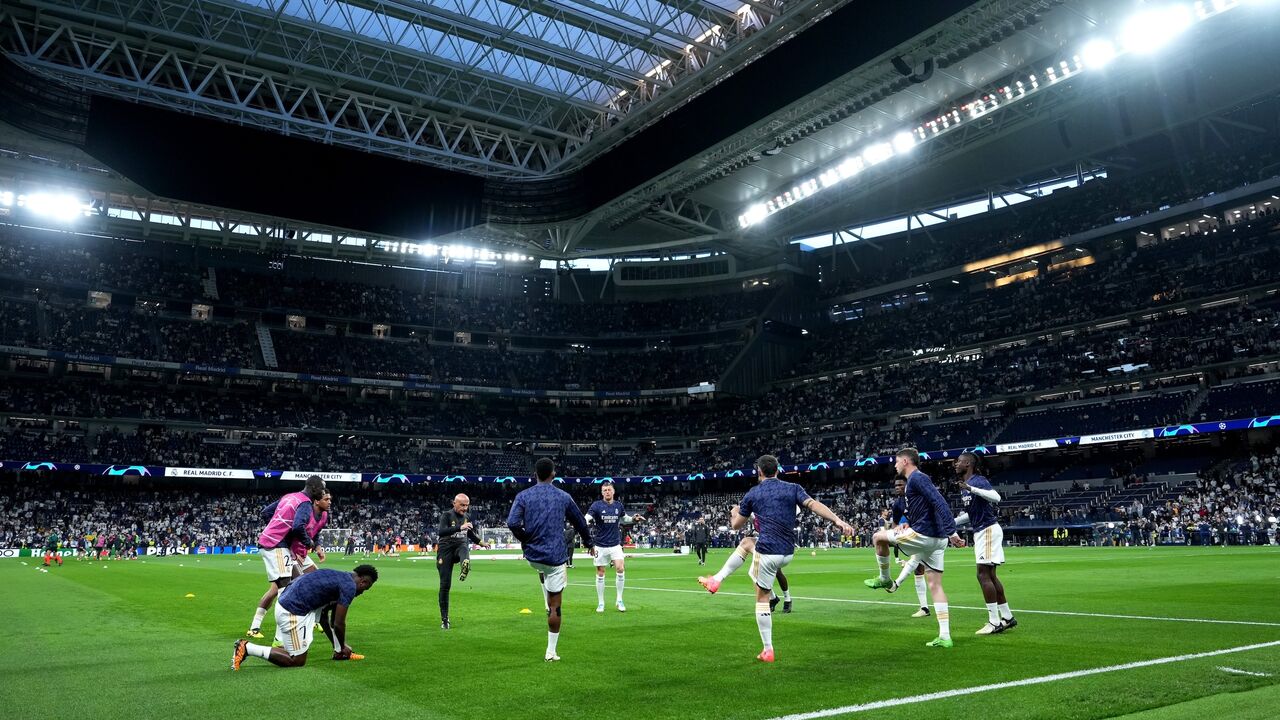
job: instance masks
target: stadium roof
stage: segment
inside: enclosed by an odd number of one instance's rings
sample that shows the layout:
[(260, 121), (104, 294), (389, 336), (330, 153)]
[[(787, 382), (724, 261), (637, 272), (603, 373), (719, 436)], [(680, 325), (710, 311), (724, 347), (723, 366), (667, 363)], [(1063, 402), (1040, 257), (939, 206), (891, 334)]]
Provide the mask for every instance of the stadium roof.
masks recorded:
[[(1280, 87), (1273, 66), (1260, 61), (1275, 45), (1260, 41), (1238, 59), (1257, 71), (1226, 72), (1246, 44), (1232, 40), (1242, 32), (1258, 35), (1277, 20), (1274, 3), (1143, 3), (1100, 0), (945, 0), (913, 5), (780, 0), (159, 0), (15, 0), (0, 6), (0, 49), (25, 72), (59, 80), (90, 98), (79, 145), (158, 195), (421, 240), (506, 245), (556, 259), (694, 246), (760, 256), (776, 253), (793, 237), (905, 212), (1056, 171), (1152, 134), (1218, 113)], [(1016, 97), (902, 159), (799, 203), (782, 202), (767, 221), (743, 226), (744, 215), (829, 171), (833, 163), (1055, 63), (1074, 59), (1091, 37), (1115, 37), (1136, 9), (1175, 7), (1227, 21), (1196, 23), (1196, 54), (1175, 51), (1052, 84), (1021, 102)], [(1194, 103), (1169, 104), (1164, 79), (1178, 72), (1197, 94)], [(287, 172), (261, 173), (262, 161)]]
[(25, 65), (47, 71), (99, 92), (492, 177), (537, 178), (568, 172), (672, 110), (848, 0), (803, 3), (796, 0), (282, 0), (187, 0), (156, 2), (113, 0), (19, 0), (4, 5), (4, 50)]

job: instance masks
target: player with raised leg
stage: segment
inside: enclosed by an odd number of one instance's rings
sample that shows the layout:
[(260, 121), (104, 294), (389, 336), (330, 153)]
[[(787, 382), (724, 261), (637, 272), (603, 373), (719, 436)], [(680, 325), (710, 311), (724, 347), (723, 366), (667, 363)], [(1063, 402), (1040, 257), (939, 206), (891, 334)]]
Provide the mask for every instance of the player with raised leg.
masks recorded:
[(615, 573), (616, 597), (616, 609), (620, 612), (626, 612), (623, 597), (625, 578), (625, 557), (621, 545), (621, 524), (641, 521), (643, 517), (626, 515), (623, 503), (615, 501), (615, 486), (610, 482), (605, 482), (601, 487), (602, 500), (595, 501), (589, 508), (585, 517), (588, 523), (596, 525), (593, 541), (596, 553), (593, 560), (596, 570), (596, 588), (598, 600), (597, 613), (602, 613), (606, 610), (604, 600), (607, 566), (612, 563)]
[(899, 476), (906, 478), (905, 494), (909, 527), (905, 530), (880, 530), (873, 536), (879, 573), (876, 578), (866, 580), (864, 584), (873, 589), (885, 588), (892, 593), (898, 589), (900, 582), (889, 578), (890, 547), (895, 544), (910, 556), (899, 577), (902, 581), (920, 565), (924, 565), (926, 582), (930, 590), (939, 627), (939, 635), (926, 646), (949, 648), (954, 645), (950, 635), (948, 599), (942, 586), (943, 558), (948, 542), (955, 547), (963, 547), (965, 543), (955, 531), (955, 520), (947, 503), (930, 478), (918, 469), (919, 453), (913, 448), (904, 448), (896, 454), (895, 469)]
[(506, 521), (512, 533), (522, 544), (524, 557), (531, 567), (538, 572), (547, 603), (548, 637), (545, 661), (558, 661), (557, 647), (562, 618), (562, 594), (567, 582), (566, 564), (568, 552), (562, 530), (567, 520), (580, 535), (587, 550), (594, 557), (595, 553), (586, 521), (581, 511), (568, 493), (554, 486), (555, 464), (548, 458), (541, 458), (535, 465), (537, 484), (518, 493)]
[[(896, 477), (894, 483), (894, 490), (895, 498), (889, 510), (890, 516), (888, 529), (894, 529), (904, 533), (909, 527), (906, 515), (906, 502), (905, 498), (906, 480), (901, 477)], [(931, 613), (928, 604), (928, 590), (924, 567), (918, 563), (914, 563), (914, 582), (918, 600), (919, 608), (911, 617), (916, 618), (928, 617)], [(907, 573), (902, 573), (896, 581), (899, 585), (905, 581)], [(894, 544), (893, 551), (895, 556), (899, 556), (900, 548)], [(900, 565), (905, 566), (909, 560), (899, 560)]]
[(1005, 562), (1003, 547), (1003, 532), (994, 506), (1001, 501), (1001, 497), (985, 476), (979, 474), (980, 461), (976, 453), (966, 452), (960, 455), (955, 464), (956, 474), (962, 490), (962, 501), (966, 510), (956, 517), (957, 525), (972, 524), (978, 581), (981, 587), (989, 621), (974, 634), (979, 635), (997, 634), (1016, 627), (1018, 623), (1012, 614), (1006, 599), (1003, 585), (996, 575), (997, 567)]
[(776, 659), (772, 636), (772, 606), (770, 602), (774, 580), (778, 572), (793, 560), (796, 543), (796, 508), (804, 508), (835, 524), (844, 532), (852, 534), (852, 528), (822, 503), (811, 498), (800, 485), (778, 479), (779, 463), (774, 455), (763, 455), (756, 462), (758, 484), (749, 490), (732, 512), (731, 527), (738, 531), (747, 525), (752, 514), (759, 521), (759, 534), (753, 556), (756, 590), (756, 620), (763, 648), (757, 659), (771, 664)]
[[(700, 576), (697, 581), (712, 594), (716, 593), (724, 580), (735, 572), (755, 553), (759, 521), (753, 519), (751, 531), (741, 539), (720, 570), (712, 576)], [(770, 607), (772, 611), (780, 600), (784, 600), (783, 612), (789, 615), (792, 611), (792, 599), (789, 589), (789, 582), (783, 571), (779, 569), (776, 575), (777, 585), (784, 592), (780, 599), (775, 590), (771, 592)], [(754, 583), (756, 579), (756, 567), (754, 563), (748, 568), (748, 575)]]
[(453, 569), (456, 564), (460, 564), (459, 581), (464, 583), (470, 572), (470, 543), (485, 544), (467, 515), (471, 502), (466, 494), (458, 493), (452, 501), (452, 507), (441, 514), (438, 526), (438, 541), (437, 568), (440, 580), (438, 598), (442, 629), (447, 630), (451, 628), (449, 611), (450, 607), (450, 595)]

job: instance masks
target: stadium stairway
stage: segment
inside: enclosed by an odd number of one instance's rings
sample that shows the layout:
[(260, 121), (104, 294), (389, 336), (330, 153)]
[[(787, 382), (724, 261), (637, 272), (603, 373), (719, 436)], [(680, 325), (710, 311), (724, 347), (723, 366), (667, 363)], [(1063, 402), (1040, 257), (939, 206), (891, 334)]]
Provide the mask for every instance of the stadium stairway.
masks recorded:
[(49, 312), (43, 303), (36, 302), (35, 307), (35, 315), (39, 339), (42, 347), (50, 347), (52, 335), (50, 324)]
[(269, 369), (274, 369), (278, 368), (278, 362), (270, 330), (263, 323), (258, 322), (255, 326), (262, 358), (265, 367)]
[(202, 286), (206, 297), (213, 300), (220, 300), (218, 289), (216, 268), (209, 266), (205, 276), (202, 280)]
[(755, 320), (751, 337), (729, 364), (717, 382), (718, 390), (750, 396), (754, 389), (763, 387), (782, 376), (786, 369), (795, 364), (803, 354), (802, 327), (792, 324), (800, 320), (791, 309), (801, 302), (801, 291), (793, 286), (784, 289), (777, 294)]
[(1193, 418), (1202, 405), (1204, 405), (1210, 394), (1210, 383), (1206, 383), (1205, 386), (1201, 387), (1188, 402), (1183, 411), (1183, 417), (1189, 418)]
[(1011, 413), (1003, 417), (1001, 422), (996, 426), (993, 429), (984, 439), (984, 444), (995, 444), (997, 439), (1016, 419), (1016, 414)]

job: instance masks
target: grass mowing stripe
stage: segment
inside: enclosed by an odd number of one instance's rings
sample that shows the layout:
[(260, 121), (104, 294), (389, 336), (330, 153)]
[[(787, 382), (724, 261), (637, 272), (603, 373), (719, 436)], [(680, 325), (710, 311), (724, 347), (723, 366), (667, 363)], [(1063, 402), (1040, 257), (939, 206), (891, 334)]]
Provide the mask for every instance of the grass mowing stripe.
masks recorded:
[[(1015, 615), (1020, 613), (1065, 616), (1152, 621), (1235, 625), (1271, 627), (1280, 627), (1280, 622), (1245, 621), (1202, 618), (1189, 618), (1077, 612), (1067, 611), (1033, 610), (1018, 607)], [(906, 607), (917, 607), (917, 603), (893, 601), (817, 597), (793, 595), (793, 600), (799, 600), (853, 604), (886, 605)], [(626, 585), (627, 590), (691, 594), (708, 594), (705, 590), (654, 588)], [(964, 606), (951, 604), (948, 608), (987, 612), (986, 607)], [(721, 591), (715, 594), (755, 598), (755, 593), (728, 592)], [(567, 583), (571, 586), (594, 587), (591, 583)]]
[(1280, 646), (1280, 641), (1267, 642), (1199, 653), (1187, 654), (1035, 677), (1026, 679), (937, 692), (828, 709), (818, 711), (781, 716), (772, 720), (811, 720), (920, 703), (941, 699), (975, 694), (1017, 687), (1029, 686), (1102, 674), (1232, 654)]

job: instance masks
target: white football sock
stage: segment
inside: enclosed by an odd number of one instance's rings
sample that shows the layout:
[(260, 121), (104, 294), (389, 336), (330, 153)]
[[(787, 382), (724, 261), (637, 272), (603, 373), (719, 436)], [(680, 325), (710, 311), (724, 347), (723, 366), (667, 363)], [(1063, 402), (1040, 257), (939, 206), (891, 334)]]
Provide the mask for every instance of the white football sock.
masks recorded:
[(878, 566), (879, 576), (880, 580), (890, 580), (889, 570), (890, 564), (890, 559), (888, 555), (881, 556), (877, 554), (876, 558)]
[(602, 575), (596, 577), (596, 587), (598, 599), (598, 606), (604, 606), (604, 595), (606, 583), (606, 578)]
[(758, 629), (760, 634), (764, 650), (772, 649), (772, 623), (770, 607), (768, 602), (756, 602), (756, 617)]
[(745, 562), (745, 557), (739, 553), (739, 549), (735, 549), (726, 561), (721, 569), (714, 576), (716, 580), (723, 581), (740, 567)]
[(997, 604), (995, 603), (984, 603), (988, 612), (988, 622), (993, 626), (998, 626), (1000, 623), (1000, 617)]
[(251, 643), (246, 643), (246, 651), (248, 655), (264, 659), (268, 659), (271, 650), (271, 646), (264, 646)]
[(616, 602), (622, 604), (625, 581), (625, 573), (616, 573)]
[(939, 626), (939, 637), (943, 639), (950, 639), (948, 603), (935, 603), (934, 610)]
[(548, 632), (548, 641), (546, 655), (555, 655), (556, 653), (559, 634), (558, 632)]
[[(903, 585), (908, 577), (913, 575), (919, 563), (916, 559), (909, 559), (902, 567), (896, 581), (900, 586)], [(918, 580), (922, 579), (922, 576), (917, 576)]]
[(1000, 619), (1005, 620), (1013, 619), (1013, 616), (1008, 603), (998, 604), (997, 607)]
[(928, 608), (928, 592), (927, 583), (924, 575), (917, 575), (915, 578), (915, 586), (920, 607), (923, 608)]
[(263, 608), (257, 608), (255, 614), (254, 619), (249, 629), (260, 629), (263, 620), (267, 611)]
[(784, 601), (787, 602), (791, 602), (792, 600), (791, 596), (789, 589), (784, 591)]

